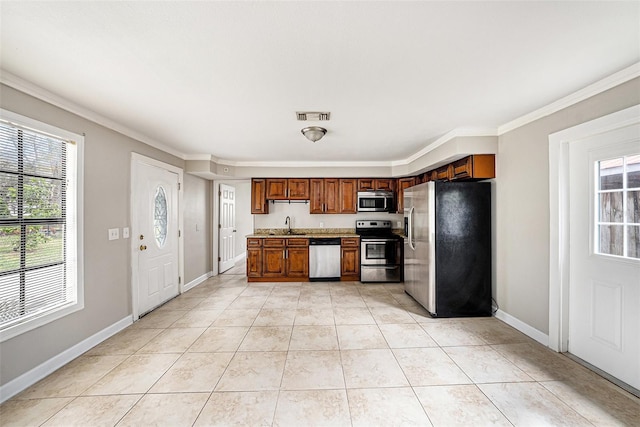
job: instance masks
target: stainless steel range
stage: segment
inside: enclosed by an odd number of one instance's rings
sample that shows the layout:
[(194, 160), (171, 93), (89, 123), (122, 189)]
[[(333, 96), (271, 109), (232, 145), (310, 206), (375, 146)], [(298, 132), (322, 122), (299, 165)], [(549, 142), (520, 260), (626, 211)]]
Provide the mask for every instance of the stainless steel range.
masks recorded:
[(380, 282), (401, 282), (402, 278), (403, 268), (402, 264), (403, 238), (393, 233), (391, 221), (385, 220), (358, 220), (356, 223), (356, 233), (360, 235), (361, 247), (360, 252), (361, 282), (367, 283)]

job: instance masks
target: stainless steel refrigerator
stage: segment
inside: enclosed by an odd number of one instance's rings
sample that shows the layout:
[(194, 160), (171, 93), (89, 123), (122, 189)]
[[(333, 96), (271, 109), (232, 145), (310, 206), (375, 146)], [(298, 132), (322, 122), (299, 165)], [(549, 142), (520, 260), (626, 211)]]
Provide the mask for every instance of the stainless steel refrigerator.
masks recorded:
[(491, 316), (491, 184), (484, 182), (428, 182), (411, 187), (404, 191), (405, 242), (404, 249), (404, 275), (405, 291), (436, 317)]

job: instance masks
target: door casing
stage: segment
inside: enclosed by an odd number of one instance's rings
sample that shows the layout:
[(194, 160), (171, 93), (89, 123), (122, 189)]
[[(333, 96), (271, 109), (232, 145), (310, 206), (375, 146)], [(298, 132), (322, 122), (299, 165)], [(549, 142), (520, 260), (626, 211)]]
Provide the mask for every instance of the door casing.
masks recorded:
[(559, 352), (566, 352), (568, 348), (569, 326), (569, 232), (570, 211), (569, 206), (570, 172), (569, 161), (569, 144), (578, 143), (585, 138), (635, 124), (640, 123), (640, 104), (549, 135), (549, 184), (550, 206), (549, 317), (549, 348)]

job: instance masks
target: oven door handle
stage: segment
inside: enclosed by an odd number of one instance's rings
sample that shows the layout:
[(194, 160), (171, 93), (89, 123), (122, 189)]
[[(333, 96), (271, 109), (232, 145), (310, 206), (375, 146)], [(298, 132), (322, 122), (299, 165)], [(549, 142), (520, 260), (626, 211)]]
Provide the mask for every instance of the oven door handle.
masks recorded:
[(415, 208), (416, 207), (412, 206), (409, 211), (408, 216), (408, 242), (411, 249), (415, 251), (416, 248), (413, 242), (413, 216)]
[(399, 265), (387, 266), (389, 265), (369, 265), (365, 264), (361, 266), (372, 269), (386, 269), (390, 270), (399, 268)]
[(386, 243), (395, 242), (399, 239), (391, 238), (378, 239), (374, 238), (361, 238), (361, 243), (365, 244), (376, 243)]

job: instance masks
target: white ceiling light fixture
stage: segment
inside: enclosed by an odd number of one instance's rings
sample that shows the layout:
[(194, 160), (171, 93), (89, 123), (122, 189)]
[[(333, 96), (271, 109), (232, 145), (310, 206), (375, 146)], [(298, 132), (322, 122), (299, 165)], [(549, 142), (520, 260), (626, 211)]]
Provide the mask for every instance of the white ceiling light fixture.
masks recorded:
[(304, 136), (309, 140), (313, 142), (316, 142), (322, 138), (327, 132), (328, 131), (324, 128), (316, 126), (312, 126), (304, 128), (301, 131)]

